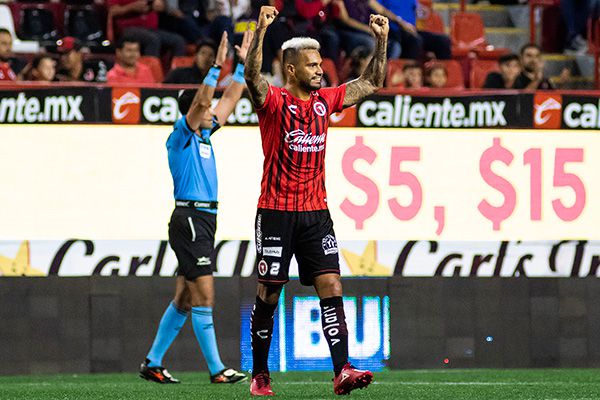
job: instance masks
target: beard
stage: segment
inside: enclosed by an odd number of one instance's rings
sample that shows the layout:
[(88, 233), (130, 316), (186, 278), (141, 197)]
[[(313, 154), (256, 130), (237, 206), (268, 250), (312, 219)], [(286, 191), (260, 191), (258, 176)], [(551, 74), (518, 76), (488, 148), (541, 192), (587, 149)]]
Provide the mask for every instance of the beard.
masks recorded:
[(322, 85), (321, 86), (321, 81), (320, 79), (318, 84), (313, 84), (312, 82), (314, 81), (310, 80), (307, 80), (309, 81), (303, 81), (299, 82), (301, 88), (306, 91), (308, 92), (320, 89)]

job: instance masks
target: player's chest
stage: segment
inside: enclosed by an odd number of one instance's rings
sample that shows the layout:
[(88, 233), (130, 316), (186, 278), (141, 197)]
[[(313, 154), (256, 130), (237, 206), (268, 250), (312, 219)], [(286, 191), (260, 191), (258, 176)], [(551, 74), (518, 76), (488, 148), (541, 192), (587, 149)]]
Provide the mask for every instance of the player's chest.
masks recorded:
[(329, 113), (328, 106), (325, 102), (317, 98), (314, 98), (309, 101), (294, 101), (288, 98), (284, 98), (282, 114), (283, 124), (286, 125), (317, 125), (324, 128), (327, 122)]

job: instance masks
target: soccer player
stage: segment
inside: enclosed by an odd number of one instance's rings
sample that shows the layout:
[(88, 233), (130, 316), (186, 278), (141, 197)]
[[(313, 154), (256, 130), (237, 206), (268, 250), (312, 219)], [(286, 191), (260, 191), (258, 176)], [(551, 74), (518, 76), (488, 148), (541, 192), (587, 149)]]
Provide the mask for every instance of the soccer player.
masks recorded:
[(283, 44), (283, 64), (287, 84), (282, 88), (271, 86), (260, 73), (263, 42), (267, 28), (274, 20), (278, 13), (274, 7), (262, 6), (254, 38), (246, 60), (245, 78), (248, 89), (258, 115), (265, 161), (255, 226), (257, 259), (258, 287), (251, 325), (253, 367), (250, 391), (252, 395), (273, 395), (267, 363), (273, 327), (273, 317), (283, 285), (289, 280), (288, 273), (291, 257), (295, 254), (299, 267), (300, 282), (304, 285), (314, 286), (320, 299), (323, 330), (330, 349), (334, 371), (334, 393), (346, 394), (355, 389), (365, 387), (372, 381), (373, 375), (370, 371), (357, 370), (348, 361), (348, 335), (343, 306), (337, 243), (327, 204), (324, 180), (324, 167), (326, 136), (330, 115), (352, 105), (381, 88), (384, 81), (388, 29), (388, 19), (379, 15), (371, 15), (369, 26), (376, 39), (376, 50), (368, 66), (359, 78), (336, 88), (321, 88), (322, 70), (319, 42), (309, 38), (293, 38)]
[(243, 63), (253, 35), (252, 31), (246, 31), (241, 46), (236, 48), (241, 63), (236, 67), (232, 82), (226, 90), (213, 111), (210, 107), (222, 63), (226, 60), (228, 43), (225, 31), (216, 57), (216, 64), (209, 71), (199, 90), (185, 90), (179, 98), (179, 107), (182, 117), (175, 122), (173, 131), (167, 140), (168, 160), (174, 184), (175, 207), (169, 225), (169, 241), (179, 262), (174, 299), (167, 308), (160, 322), (156, 336), (145, 361), (141, 364), (140, 373), (141, 378), (160, 383), (180, 383), (161, 365), (164, 355), (184, 324), (190, 312), (194, 331), (208, 366), (212, 383), (233, 383), (246, 380), (246, 375), (231, 368), (225, 367), (220, 358), (213, 324), (212, 307), (214, 302), (213, 263), (214, 238), (216, 229), (217, 199), (217, 176), (216, 165), (210, 137), (225, 122), (240, 98), (244, 88)]

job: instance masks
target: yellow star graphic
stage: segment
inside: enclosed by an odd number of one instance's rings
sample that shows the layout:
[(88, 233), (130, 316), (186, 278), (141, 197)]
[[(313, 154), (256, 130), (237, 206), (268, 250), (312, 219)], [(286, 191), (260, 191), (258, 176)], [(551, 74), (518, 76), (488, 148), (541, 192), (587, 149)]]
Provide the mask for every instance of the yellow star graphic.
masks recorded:
[(375, 241), (369, 241), (362, 255), (359, 255), (347, 250), (342, 249), (342, 254), (353, 275), (360, 276), (392, 276), (392, 269), (377, 262), (377, 246)]
[(0, 255), (0, 276), (10, 276), (14, 277), (19, 276), (46, 276), (43, 272), (33, 268), (30, 264), (29, 255), (29, 241), (23, 241), (20, 246), (15, 258), (13, 259)]

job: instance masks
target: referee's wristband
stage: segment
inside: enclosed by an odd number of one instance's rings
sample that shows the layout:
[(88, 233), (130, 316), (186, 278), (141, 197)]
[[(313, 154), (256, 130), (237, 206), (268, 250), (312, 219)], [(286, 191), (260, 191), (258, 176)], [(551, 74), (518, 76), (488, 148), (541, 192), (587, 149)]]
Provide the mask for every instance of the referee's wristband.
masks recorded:
[(244, 75), (245, 68), (244, 64), (238, 63), (236, 67), (235, 71), (233, 75), (233, 81), (241, 84), (245, 84), (245, 80)]
[(204, 84), (210, 87), (216, 88), (218, 79), (220, 74), (221, 68), (213, 65), (205, 77), (203, 81)]

